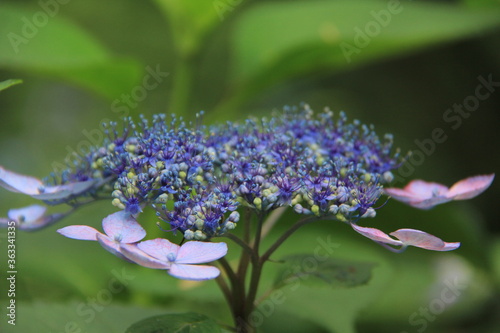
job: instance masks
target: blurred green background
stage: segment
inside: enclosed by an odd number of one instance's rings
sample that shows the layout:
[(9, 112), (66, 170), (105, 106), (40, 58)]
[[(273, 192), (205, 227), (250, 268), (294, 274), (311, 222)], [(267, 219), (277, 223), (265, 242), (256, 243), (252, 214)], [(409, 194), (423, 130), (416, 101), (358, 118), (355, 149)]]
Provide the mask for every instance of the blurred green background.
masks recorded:
[[(158, 0), (144, 1), (50, 0), (34, 1), (4, 0), (0, 5), (0, 81), (17, 77), (25, 82), (0, 92), (0, 165), (17, 172), (43, 177), (62, 164), (70, 151), (84, 149), (89, 142), (100, 141), (99, 123), (104, 120), (119, 120), (122, 115), (173, 113), (191, 120), (197, 111), (206, 111), (205, 123), (243, 119), (249, 115), (264, 116), (282, 107), (307, 102), (316, 111), (328, 105), (334, 112), (345, 110), (349, 118), (376, 125), (377, 133), (394, 133), (396, 145), (404, 151), (420, 151), (424, 159), (409, 161), (398, 187), (417, 177), (449, 185), (470, 175), (500, 172), (500, 0), (426, 1), (344, 1)], [(312, 252), (322, 236), (339, 244), (333, 256), (378, 263), (368, 285), (351, 289), (320, 288), (302, 285), (295, 291), (286, 291), (285, 302), (263, 312), (263, 332), (497, 332), (500, 325), (500, 227), (497, 210), (500, 187), (497, 180), (487, 192), (469, 202), (453, 202), (424, 213), (390, 200), (371, 223), (387, 232), (404, 227), (424, 230), (449, 241), (462, 241), (462, 248), (451, 253), (434, 253), (414, 248), (396, 256), (338, 223), (326, 222), (309, 226), (292, 237), (277, 256), (295, 252)], [(160, 272), (128, 264), (103, 251), (97, 244), (66, 239), (55, 233), (56, 229), (69, 224), (88, 224), (99, 228), (102, 218), (115, 210), (107, 201), (83, 209), (54, 226), (36, 233), (17, 233), (17, 326), (8, 325), (5, 313), (6, 295), (6, 230), (0, 230), (1, 263), (0, 268), (1, 332), (112, 332), (122, 332), (132, 323), (148, 316), (175, 311), (198, 311), (230, 324), (229, 313), (213, 281), (200, 284), (180, 282)], [(34, 203), (28, 198), (0, 190), (0, 212)], [(429, 142), (435, 128), (441, 128), (448, 137), (428, 154), (414, 141)], [(476, 99), (477, 87), (485, 80), (494, 81), (489, 88), (479, 88), (487, 97)], [(116, 293), (110, 285), (116, 275), (125, 274)], [(447, 110), (469, 102), (463, 116)], [(273, 265), (269, 264), (263, 286), (272, 281)], [(156, 221), (153, 214), (144, 215), (142, 220)], [(236, 260), (239, 252), (235, 250), (228, 256)], [(151, 222), (150, 233), (159, 233)], [(279, 224), (274, 236), (284, 229)]]

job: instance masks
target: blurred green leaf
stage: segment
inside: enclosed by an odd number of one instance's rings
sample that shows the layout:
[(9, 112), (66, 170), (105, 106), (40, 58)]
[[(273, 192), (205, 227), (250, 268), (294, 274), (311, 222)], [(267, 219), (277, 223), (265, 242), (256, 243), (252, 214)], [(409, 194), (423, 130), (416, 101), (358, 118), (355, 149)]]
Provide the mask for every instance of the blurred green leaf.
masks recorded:
[(117, 99), (121, 93), (127, 93), (138, 83), (142, 72), (141, 66), (135, 61), (116, 59), (109, 55), (107, 50), (93, 37), (70, 21), (57, 15), (49, 16), (41, 7), (36, 10), (24, 6), (0, 5), (0, 29), (6, 32), (0, 42), (0, 67), (15, 70), (20, 70), (30, 73), (37, 73), (54, 76), (81, 85), (110, 99)]
[(498, 289), (499, 286), (500, 288), (500, 238), (497, 237), (494, 242), (492, 246), (491, 258), (491, 262), (493, 271), (493, 277), (495, 280)]
[(0, 65), (9, 68), (20, 68), (28, 70), (57, 70), (64, 68), (82, 67), (97, 63), (108, 61), (109, 57), (105, 49), (92, 37), (71, 22), (58, 16), (50, 17), (38, 7), (38, 11), (26, 7), (7, 5), (0, 5), (0, 25), (5, 33), (4, 38), (0, 39)]
[(51, 75), (65, 79), (82, 87), (87, 88), (96, 93), (110, 100), (123, 99), (122, 94), (130, 95), (134, 88), (140, 86), (140, 81), (143, 77), (143, 71), (141, 63), (133, 59), (117, 59), (112, 62), (92, 64), (86, 67), (81, 67), (73, 68), (62, 71), (54, 71)]
[(54, 303), (37, 301), (28, 303), (24, 302), (16, 302), (16, 308), (17, 312), (16, 325), (13, 326), (7, 323), (7, 317), (0, 321), (0, 331), (5, 332), (19, 332), (28, 333), (51, 332), (55, 333), (64, 332), (97, 332), (120, 333), (124, 332), (127, 327), (144, 317), (161, 313), (163, 310), (147, 308), (142, 308), (131, 306), (119, 306), (110, 304), (111, 300), (103, 297), (102, 299), (91, 299), (84, 302)]
[(473, 7), (497, 7), (497, 9), (500, 5), (500, 1), (496, 0), (462, 0), (463, 3), (468, 6)]
[(332, 258), (327, 258), (323, 260), (318, 260), (318, 257), (313, 254), (299, 254), (284, 257), (284, 266), (278, 275), (274, 283), (275, 287), (281, 287), (290, 284), (304, 282), (309, 285), (327, 286), (336, 287), (353, 287), (365, 284), (371, 279), (371, 274), (374, 264), (349, 261)]
[(10, 80), (1, 81), (0, 84), (0, 91), (4, 90), (14, 85), (21, 84), (23, 81), (19, 79), (8, 79)]
[(236, 106), (268, 87), (284, 80), (307, 74), (330, 74), (334, 72), (381, 58), (392, 56), (427, 46), (440, 44), (467, 37), (500, 24), (500, 10), (485, 9), (481, 10), (457, 6), (432, 3), (401, 2), (397, 7), (389, 7), (388, 2), (380, 1), (302, 1), (271, 3), (259, 3), (243, 13), (240, 17), (232, 38), (234, 60), (232, 64), (232, 86), (238, 86), (224, 107)]
[(206, 316), (200, 314), (189, 312), (191, 313), (173, 314), (161, 315), (148, 318), (140, 321), (134, 324), (127, 329), (126, 333), (196, 333), (212, 333), (221, 332), (221, 328), (211, 319)]
[(214, 2), (210, 1), (187, 1), (165, 0), (155, 0), (155, 1), (166, 17), (171, 25), (177, 46), (178, 54), (184, 57), (193, 55), (198, 50), (204, 38), (217, 24), (221, 20)]
[[(275, 258), (292, 257), (297, 253), (317, 253), (324, 261), (343, 262), (371, 262), (376, 263), (370, 281), (355, 288), (318, 288), (319, 282), (308, 281), (317, 278), (299, 279), (277, 290), (271, 292), (269, 297), (262, 301), (259, 310), (265, 317), (265, 323), (275, 320), (275, 312), (278, 317), (284, 313), (304, 319), (318, 324), (332, 332), (354, 332), (355, 321), (360, 311), (364, 309), (385, 291), (392, 278), (392, 268), (388, 257), (391, 253), (379, 246), (378, 251), (373, 249), (373, 243), (355, 233), (347, 226), (339, 222), (327, 221), (323, 221), (305, 227), (291, 237), (277, 251)], [(262, 288), (268, 288), (276, 282), (276, 276), (283, 272), (282, 264), (278, 262), (271, 262), (265, 266), (261, 283)], [(265, 239), (263, 249), (278, 235), (285, 231), (276, 229)], [(284, 215), (283, 222), (288, 219)], [(327, 261), (327, 255), (331, 256)]]

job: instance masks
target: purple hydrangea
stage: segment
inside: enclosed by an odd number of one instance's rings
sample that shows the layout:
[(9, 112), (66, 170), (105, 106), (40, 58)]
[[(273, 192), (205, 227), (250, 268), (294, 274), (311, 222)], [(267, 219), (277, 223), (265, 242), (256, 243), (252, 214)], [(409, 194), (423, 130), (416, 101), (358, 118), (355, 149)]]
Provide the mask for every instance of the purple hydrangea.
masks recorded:
[[(130, 219), (134, 219), (147, 207), (154, 209), (163, 229), (181, 233), (186, 240), (206, 241), (225, 234), (236, 227), (240, 219), (238, 208), (246, 207), (261, 217), (277, 208), (291, 206), (296, 213), (322, 219), (332, 219), (351, 224), (356, 231), (376, 241), (393, 245), (419, 245), (412, 237), (422, 238), (422, 234), (406, 231), (391, 234), (402, 240), (394, 240), (377, 229), (369, 229), (356, 225), (360, 218), (375, 217), (374, 205), (384, 192), (383, 186), (393, 179), (391, 172), (403, 162), (398, 149), (393, 149), (392, 135), (377, 136), (373, 127), (362, 124), (357, 120), (349, 122), (343, 111), (336, 115), (328, 109), (316, 114), (305, 104), (299, 108), (286, 108), (272, 117), (259, 119), (251, 118), (239, 123), (230, 122), (211, 126), (187, 123), (173, 116), (169, 122), (165, 115), (156, 115), (150, 121), (143, 117), (137, 122), (127, 118), (121, 131), (115, 122), (106, 125), (106, 138), (101, 146), (93, 148), (89, 154), (75, 158), (67, 170), (50, 176), (43, 181), (0, 168), (0, 185), (11, 191), (27, 194), (50, 205), (65, 204), (71, 206), (69, 212), (92, 201), (107, 198)], [(386, 189), (385, 193), (416, 207), (429, 208), (438, 203), (472, 197), (485, 190), (494, 178), (490, 175), (459, 182), (450, 189), (436, 183), (412, 183), (404, 189)], [(19, 224), (27, 229), (49, 225), (67, 214), (47, 215), (39, 206), (8, 213)]]

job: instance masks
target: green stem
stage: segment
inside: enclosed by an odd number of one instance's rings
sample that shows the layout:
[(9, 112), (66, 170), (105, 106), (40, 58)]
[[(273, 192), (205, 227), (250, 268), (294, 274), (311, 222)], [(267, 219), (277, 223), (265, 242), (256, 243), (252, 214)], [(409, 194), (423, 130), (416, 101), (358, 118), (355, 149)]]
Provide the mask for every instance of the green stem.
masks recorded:
[(238, 268), (237, 274), (243, 286), (242, 288), (245, 289), (245, 283), (248, 266), (250, 262), (250, 257), (253, 262), (255, 262), (259, 259), (255, 257), (255, 253), (249, 245), (251, 236), (251, 227), (252, 213), (250, 209), (246, 209), (244, 215), (244, 227), (243, 240), (238, 239), (237, 237), (232, 240), (236, 242), (242, 247), (242, 252), (240, 262)]
[(264, 238), (271, 230), (283, 214), (286, 211), (287, 207), (280, 207), (272, 211), (272, 212), (266, 220), (263, 225), (262, 229), (262, 233), (261, 237)]
[(228, 277), (231, 284), (233, 287), (236, 283), (237, 279), (237, 277), (230, 265), (224, 257), (223, 257), (218, 260), (218, 261), (221, 265), (224, 270), (224, 271)]
[(253, 249), (244, 241), (235, 235), (233, 234), (227, 234), (223, 236), (226, 237), (230, 239), (241, 247), (244, 254), (248, 256), (254, 260), (257, 258), (255, 253)]
[(237, 327), (241, 327), (241, 323), (245, 321), (245, 310), (246, 300), (245, 296), (246, 286), (245, 279), (246, 281), (246, 270), (250, 262), (254, 264), (259, 261), (254, 251), (248, 243), (251, 231), (251, 217), (250, 212), (247, 211), (242, 222), (244, 223), (244, 234), (242, 239), (233, 234), (229, 233), (226, 236), (242, 248), (242, 254), (240, 260), (238, 269), (236, 273), (234, 273), (227, 263), (222, 262), (220, 263), (226, 266), (225, 270), (232, 272), (230, 277), (233, 295), (231, 304), (234, 321)]
[(315, 217), (307, 217), (301, 220), (296, 223), (289, 229), (283, 234), (281, 236), (260, 258), (260, 264), (263, 265), (280, 245), (297, 230), (301, 227), (305, 225), (313, 222), (318, 220), (318, 218), (314, 216)]
[(231, 311), (233, 311), (232, 307), (233, 301), (232, 295), (230, 290), (226, 282), (222, 276), (220, 275), (215, 279), (224, 296), (226, 300), (226, 301), (231, 309)]
[(259, 250), (262, 232), (262, 227), (265, 214), (261, 214), (263, 215), (259, 216), (255, 238), (253, 246), (253, 250), (257, 260), (252, 261), (252, 270), (249, 289), (246, 299), (245, 310), (245, 318), (248, 318), (254, 308), (254, 304), (256, 297), (257, 292), (262, 270), (263, 262), (258, 260), (259, 254)]
[(193, 77), (194, 73), (193, 69), (194, 63), (194, 57), (181, 57), (178, 58), (173, 77), (173, 87), (170, 96), (169, 113), (174, 113), (181, 116), (185, 116), (188, 114), (189, 102), (191, 97)]

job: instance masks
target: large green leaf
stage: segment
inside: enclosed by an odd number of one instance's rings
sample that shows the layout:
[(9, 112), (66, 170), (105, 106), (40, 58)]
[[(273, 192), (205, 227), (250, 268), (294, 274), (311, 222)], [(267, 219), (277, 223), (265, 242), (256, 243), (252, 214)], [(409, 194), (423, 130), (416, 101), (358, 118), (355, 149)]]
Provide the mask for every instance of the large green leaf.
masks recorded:
[(281, 287), (289, 284), (293, 284), (303, 282), (307, 284), (313, 285), (337, 287), (353, 287), (366, 284), (371, 278), (372, 269), (375, 264), (360, 262), (356, 262), (331, 258), (320, 257), (314, 254), (299, 254), (288, 256), (284, 258), (284, 264), (275, 281), (275, 287)]
[(51, 16), (40, 8), (31, 8), (22, 6), (0, 5), (0, 29), (5, 32), (0, 39), (0, 68), (38, 74), (51, 75), (88, 88), (110, 99), (118, 99), (121, 93), (129, 93), (133, 87), (138, 84), (143, 70), (137, 62), (125, 59), (115, 59), (109, 53), (95, 38), (59, 14)]
[(0, 40), (0, 65), (9, 68), (20, 68), (36, 70), (56, 70), (63, 68), (81, 67), (110, 60), (106, 51), (97, 41), (71, 22), (59, 16), (50, 17), (40, 8), (31, 9), (26, 7), (7, 5), (0, 5), (0, 23), (3, 31), (5, 32)]
[(420, 48), (472, 36), (485, 29), (500, 25), (500, 8), (474, 9), (450, 5), (415, 2), (402, 2), (396, 7), (390, 7), (389, 2), (383, 1), (323, 1), (318, 0), (286, 2), (261, 3), (244, 12), (240, 17), (232, 38), (233, 61), (232, 65), (233, 87), (235, 83), (239, 87), (226, 103), (234, 106), (251, 97), (269, 86), (290, 78), (307, 74), (330, 74), (334, 72), (381, 58), (399, 54)]
[(160, 315), (144, 319), (134, 324), (127, 329), (126, 333), (217, 333), (221, 332), (221, 328), (211, 319), (206, 316), (200, 314), (189, 312), (191, 313), (185, 313)]

